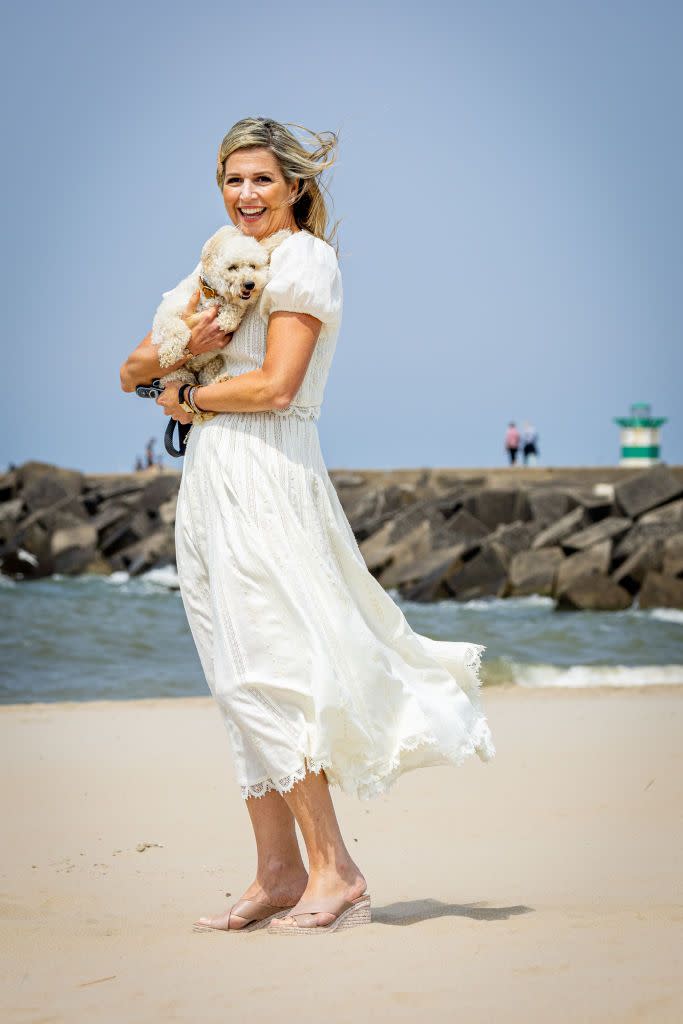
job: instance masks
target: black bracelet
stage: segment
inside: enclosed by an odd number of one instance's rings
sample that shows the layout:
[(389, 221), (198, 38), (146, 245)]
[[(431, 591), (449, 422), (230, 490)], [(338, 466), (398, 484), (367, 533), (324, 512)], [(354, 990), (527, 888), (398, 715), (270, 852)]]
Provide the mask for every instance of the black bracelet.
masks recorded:
[(199, 413), (208, 412), (208, 410), (202, 409), (197, 405), (195, 398), (196, 390), (202, 385), (195, 385), (191, 395), (191, 401), (190, 403), (195, 410)]
[(181, 406), (185, 400), (185, 393), (188, 388), (192, 386), (191, 384), (187, 383), (183, 383), (180, 387), (178, 393), (178, 402)]

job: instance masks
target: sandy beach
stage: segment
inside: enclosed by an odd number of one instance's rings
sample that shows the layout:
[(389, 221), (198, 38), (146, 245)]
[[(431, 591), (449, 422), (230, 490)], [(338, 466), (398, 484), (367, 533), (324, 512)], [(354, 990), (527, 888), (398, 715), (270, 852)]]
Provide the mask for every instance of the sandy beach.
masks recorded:
[(683, 820), (683, 686), (587, 691), (490, 687), (484, 696), (498, 756), (487, 765), (473, 759), (460, 768), (429, 768), (404, 776), (388, 796), (368, 803), (334, 793), (344, 832), (366, 876), (373, 899), (373, 924), (311, 941), (257, 933), (239, 936), (192, 932), (193, 918), (222, 908), (250, 883), (254, 849), (246, 811), (233, 779), (227, 737), (210, 699), (191, 699), (11, 706), (0, 709), (4, 839), (2, 871), (2, 1020), (19, 1024), (50, 1022), (266, 1021), (453, 1020), (512, 1022), (677, 1022), (683, 1019)]

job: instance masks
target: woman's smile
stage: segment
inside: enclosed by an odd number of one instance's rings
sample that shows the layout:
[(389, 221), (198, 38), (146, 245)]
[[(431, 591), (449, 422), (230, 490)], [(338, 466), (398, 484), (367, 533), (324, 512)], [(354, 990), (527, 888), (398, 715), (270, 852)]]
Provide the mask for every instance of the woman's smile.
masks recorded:
[(245, 234), (260, 240), (283, 228), (295, 228), (293, 213), (287, 200), (297, 192), (297, 182), (288, 183), (284, 177), (275, 156), (266, 148), (241, 149), (229, 156), (225, 163), (223, 194), (226, 210), (232, 222)]

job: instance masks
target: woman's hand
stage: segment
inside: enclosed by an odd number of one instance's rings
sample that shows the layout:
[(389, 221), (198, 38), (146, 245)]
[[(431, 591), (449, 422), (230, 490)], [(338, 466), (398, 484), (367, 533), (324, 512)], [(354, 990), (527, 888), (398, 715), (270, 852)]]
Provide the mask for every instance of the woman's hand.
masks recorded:
[(232, 333), (226, 333), (215, 323), (219, 307), (215, 305), (206, 310), (197, 314), (196, 310), (200, 299), (200, 292), (198, 288), (193, 294), (181, 317), (193, 333), (187, 345), (187, 350), (194, 356), (224, 348), (232, 338)]
[(164, 389), (156, 400), (156, 404), (162, 406), (165, 415), (170, 416), (175, 420), (183, 424), (193, 423), (193, 415), (184, 411), (180, 406), (178, 401), (179, 383), (171, 382), (164, 387)]

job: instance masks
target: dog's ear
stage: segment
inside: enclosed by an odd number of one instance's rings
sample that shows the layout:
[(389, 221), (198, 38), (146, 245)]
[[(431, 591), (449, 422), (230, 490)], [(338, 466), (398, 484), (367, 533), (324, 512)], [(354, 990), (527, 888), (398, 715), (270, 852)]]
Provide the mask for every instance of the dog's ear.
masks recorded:
[(288, 237), (293, 233), (288, 229), (283, 229), (261, 240), (260, 243), (266, 250), (270, 256), (274, 250), (276, 248)]

